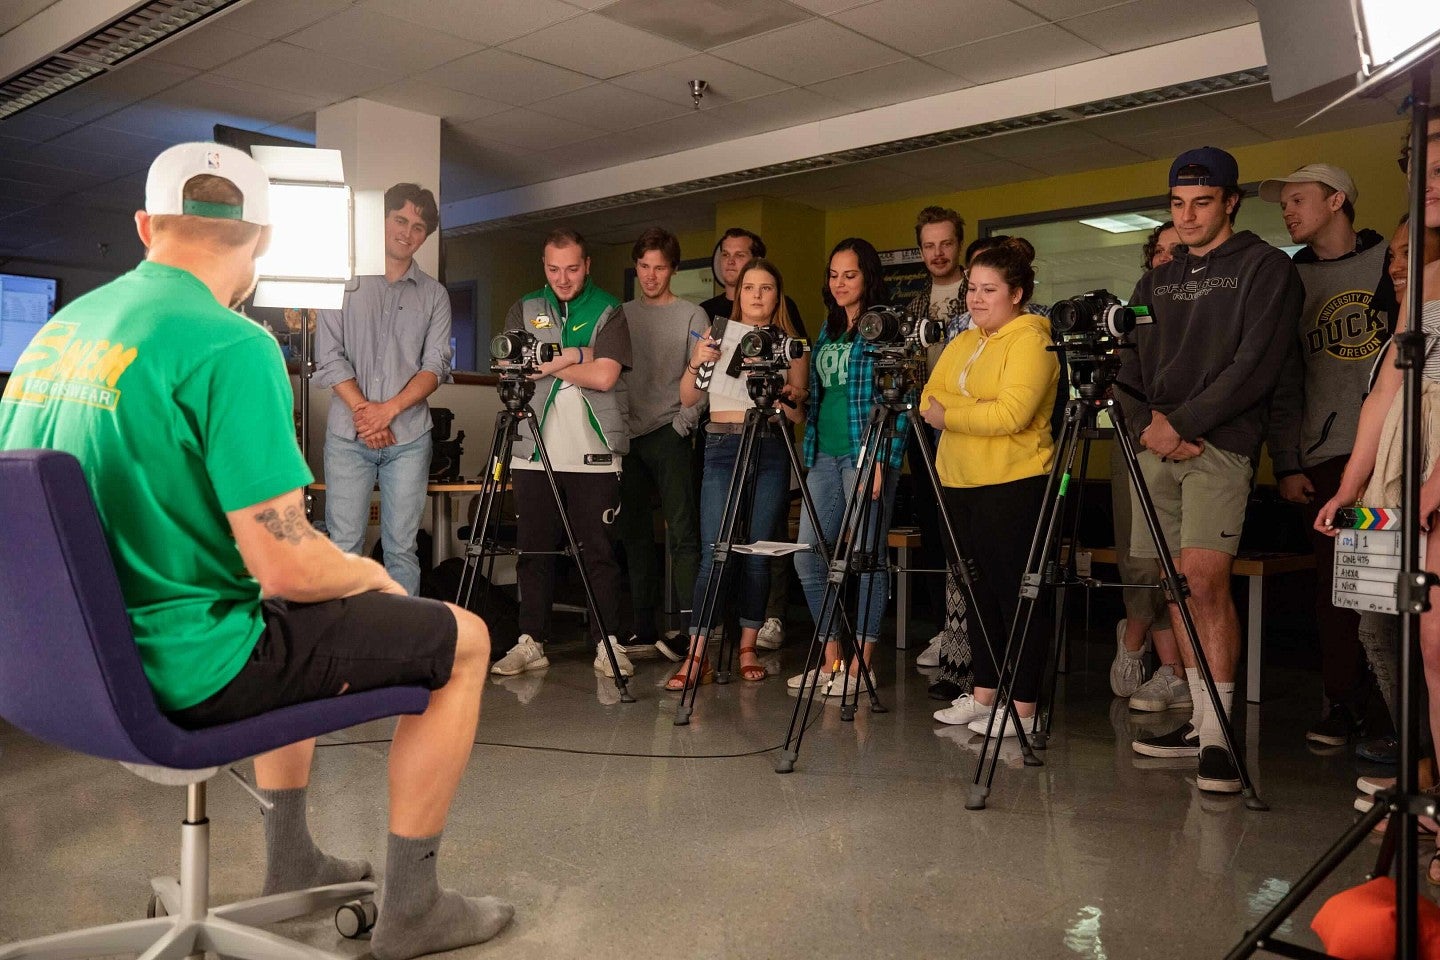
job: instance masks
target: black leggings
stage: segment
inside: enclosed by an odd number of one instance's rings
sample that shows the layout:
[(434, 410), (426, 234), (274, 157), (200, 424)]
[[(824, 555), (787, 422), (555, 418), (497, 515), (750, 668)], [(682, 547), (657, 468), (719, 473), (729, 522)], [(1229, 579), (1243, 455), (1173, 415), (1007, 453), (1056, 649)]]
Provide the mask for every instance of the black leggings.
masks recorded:
[[(997, 657), (1002, 657), (1019, 602), (1019, 590), (1043, 499), (1047, 477), (1037, 476), (1007, 483), (968, 488), (944, 488), (944, 495), (961, 549), (975, 565), (976, 615), (982, 619), (994, 655), (975, 630), (971, 633), (975, 686), (995, 689), (999, 683)], [(1013, 693), (1016, 702), (1036, 702), (1051, 638), (1049, 597), (1043, 593), (1033, 607), (1030, 628), (1019, 659)]]

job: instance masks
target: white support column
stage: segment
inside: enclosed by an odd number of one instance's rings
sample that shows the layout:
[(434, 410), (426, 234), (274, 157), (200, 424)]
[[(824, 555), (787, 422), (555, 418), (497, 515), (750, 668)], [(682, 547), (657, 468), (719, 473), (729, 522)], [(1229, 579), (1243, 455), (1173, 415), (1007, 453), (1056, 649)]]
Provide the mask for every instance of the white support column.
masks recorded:
[[(413, 182), (432, 191), (440, 205), (440, 118), (364, 99), (354, 99), (318, 110), (316, 121), (316, 146), (341, 150), (347, 183), (354, 189), (356, 214), (356, 274), (360, 275), (383, 274), (383, 198), (385, 190), (397, 182)], [(418, 250), (415, 259), (421, 269), (438, 280), (439, 246), (437, 233)]]

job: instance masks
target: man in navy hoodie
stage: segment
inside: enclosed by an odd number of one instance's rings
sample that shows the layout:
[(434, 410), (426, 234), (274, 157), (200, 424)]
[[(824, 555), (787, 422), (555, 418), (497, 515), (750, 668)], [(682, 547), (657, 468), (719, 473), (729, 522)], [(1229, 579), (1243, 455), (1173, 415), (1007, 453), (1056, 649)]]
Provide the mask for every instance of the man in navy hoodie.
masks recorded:
[[(1229, 713), (1239, 652), (1239, 624), (1229, 585), (1270, 402), (1303, 305), (1303, 287), (1291, 259), (1249, 231), (1235, 232), (1233, 224), (1242, 199), (1236, 159), (1219, 148), (1205, 147), (1182, 153), (1172, 164), (1169, 179), (1170, 209), (1182, 243), (1173, 260), (1143, 275), (1130, 302), (1148, 308), (1154, 321), (1135, 330), (1136, 349), (1127, 354), (1116, 384), (1131, 427), (1142, 447), (1140, 465), (1167, 542), (1190, 589), (1189, 606), (1224, 709)], [(1240, 791), (1237, 765), (1224, 746), (1219, 717), (1213, 711), (1188, 642), (1179, 645), (1194, 705), (1191, 720), (1168, 734), (1133, 741), (1137, 754), (1162, 757), (1198, 757), (1197, 787), (1226, 794)], [(1132, 556), (1153, 558), (1157, 554), (1144, 525), (1135, 525)], [(1176, 606), (1169, 608), (1177, 637), (1186, 637)]]

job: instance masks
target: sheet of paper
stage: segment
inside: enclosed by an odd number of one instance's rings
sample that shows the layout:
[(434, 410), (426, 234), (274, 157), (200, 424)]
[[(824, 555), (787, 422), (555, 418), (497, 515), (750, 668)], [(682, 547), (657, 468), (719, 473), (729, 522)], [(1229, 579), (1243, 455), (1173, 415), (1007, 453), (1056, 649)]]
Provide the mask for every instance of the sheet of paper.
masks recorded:
[(812, 546), (807, 543), (800, 543), (769, 541), (758, 541), (751, 544), (735, 544), (732, 548), (736, 553), (776, 557), (787, 556), (798, 552), (811, 550)]

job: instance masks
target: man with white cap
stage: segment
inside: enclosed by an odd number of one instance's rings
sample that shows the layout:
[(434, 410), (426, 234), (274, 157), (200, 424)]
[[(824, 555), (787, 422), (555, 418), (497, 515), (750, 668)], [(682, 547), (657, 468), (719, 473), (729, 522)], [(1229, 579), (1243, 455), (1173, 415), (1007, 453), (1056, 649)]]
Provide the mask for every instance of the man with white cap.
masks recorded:
[(1336, 493), (1352, 447), (1372, 368), (1389, 337), (1386, 319), (1371, 308), (1372, 295), (1385, 275), (1386, 239), (1373, 230), (1355, 231), (1354, 208), (1359, 192), (1347, 171), (1327, 163), (1311, 163), (1285, 177), (1265, 180), (1260, 185), (1261, 199), (1279, 204), (1292, 241), (1306, 245), (1292, 257), (1305, 288), (1304, 306), (1290, 354), (1273, 400), (1267, 441), (1282, 498), (1304, 505), (1317, 563), (1315, 599), (1326, 710), (1305, 735), (1308, 742), (1336, 747), (1363, 733), (1369, 680), (1364, 651), (1358, 637), (1359, 615), (1330, 605), (1334, 540), (1312, 530), (1315, 512)]
[[(340, 551), (308, 524), (300, 491), (312, 478), (295, 442), (290, 381), (274, 337), (231, 309), (251, 292), (270, 229), (267, 174), (248, 154), (212, 143), (186, 143), (165, 150), (149, 169), (145, 209), (134, 216), (147, 257), (137, 268), (67, 306), (40, 330), (20, 359), (0, 401), (0, 449), (51, 448), (74, 453), (85, 470), (115, 563), (145, 672), (161, 708), (183, 728), (219, 725), (301, 702), (395, 684), (424, 684), (434, 691), (425, 714), (400, 719), (390, 756), (390, 830), (386, 881), (371, 947), (378, 960), (396, 960), (485, 941), (509, 923), (514, 908), (492, 897), (471, 900), (437, 886), (435, 851), (474, 737), (490, 644), (483, 621), (451, 605), (408, 597), (378, 563)], [(273, 808), (265, 814), (266, 895), (370, 875), (369, 863), (332, 858), (315, 847), (306, 824), (306, 795), (315, 742), (310, 740), (255, 758), (256, 780)]]

